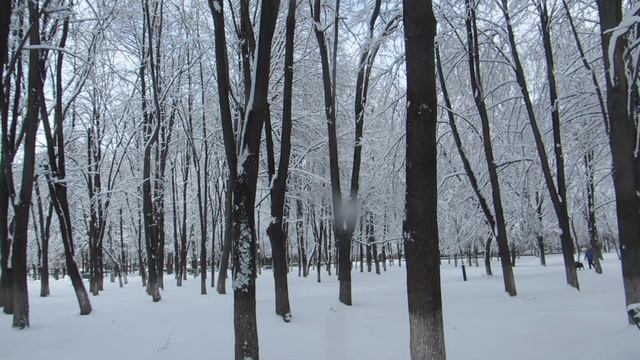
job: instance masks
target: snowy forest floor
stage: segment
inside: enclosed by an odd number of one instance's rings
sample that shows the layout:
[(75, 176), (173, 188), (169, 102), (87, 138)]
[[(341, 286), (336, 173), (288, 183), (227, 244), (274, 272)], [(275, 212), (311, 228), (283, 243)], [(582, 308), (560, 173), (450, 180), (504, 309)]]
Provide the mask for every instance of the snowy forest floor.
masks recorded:
[[(606, 254), (603, 276), (590, 270), (578, 271), (582, 291), (578, 292), (566, 285), (561, 256), (549, 256), (547, 268), (540, 266), (538, 258), (522, 257), (514, 268), (519, 295), (512, 299), (504, 292), (501, 276), (486, 277), (482, 266), (467, 268), (469, 282), (463, 282), (460, 269), (443, 260), (442, 273), (446, 349), (449, 360), (500, 359), (559, 359), (640, 360), (640, 330), (626, 323), (620, 266), (615, 254)], [(11, 329), (11, 316), (0, 315), (0, 358), (4, 360), (75, 359), (107, 360), (120, 359), (233, 359), (233, 294), (219, 295), (211, 287), (207, 296), (199, 295), (199, 280), (190, 276), (183, 288), (177, 288), (173, 276), (166, 276), (162, 302), (154, 304), (141, 286), (139, 277), (133, 276), (124, 288), (105, 280), (105, 292), (91, 298), (94, 311), (90, 316), (80, 316), (72, 289), (67, 280), (51, 280), (51, 297), (39, 298), (39, 282), (30, 281), (31, 328), (23, 331)], [(273, 311), (273, 279), (268, 269), (258, 278), (257, 303), (260, 358), (268, 360), (371, 359), (388, 360), (409, 359), (408, 322), (404, 267), (398, 268), (397, 263), (380, 276), (353, 268), (353, 307), (346, 307), (337, 302), (337, 278), (322, 273), (323, 283), (316, 283), (314, 270), (307, 279), (297, 277), (297, 268), (288, 276), (293, 319), (287, 325)], [(494, 273), (500, 274), (499, 262), (493, 260)]]

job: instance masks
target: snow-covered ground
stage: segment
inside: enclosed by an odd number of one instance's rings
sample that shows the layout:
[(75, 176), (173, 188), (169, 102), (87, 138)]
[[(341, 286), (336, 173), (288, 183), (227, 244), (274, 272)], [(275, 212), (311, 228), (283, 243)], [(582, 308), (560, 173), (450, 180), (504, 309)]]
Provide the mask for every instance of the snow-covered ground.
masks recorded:
[[(463, 282), (460, 269), (444, 261), (442, 268), (445, 333), (448, 359), (506, 359), (561, 359), (640, 360), (640, 330), (626, 323), (620, 267), (616, 257), (609, 255), (604, 263), (605, 274), (600, 276), (589, 270), (578, 271), (582, 291), (578, 292), (566, 285), (560, 256), (550, 256), (547, 268), (539, 266), (536, 258), (521, 258), (515, 268), (518, 296), (512, 299), (504, 293), (500, 276), (486, 277), (482, 267), (468, 267), (469, 282)], [(199, 295), (199, 279), (190, 278), (182, 288), (177, 288), (172, 277), (167, 276), (161, 303), (152, 303), (135, 276), (123, 289), (107, 281), (100, 296), (91, 298), (94, 311), (91, 315), (81, 317), (70, 285), (66, 280), (52, 281), (50, 298), (39, 298), (38, 282), (30, 282), (31, 328), (23, 331), (11, 329), (11, 316), (0, 315), (0, 360), (149, 359), (233, 359), (232, 294), (220, 296), (212, 290), (207, 296)], [(290, 274), (289, 285), (293, 315), (292, 323), (286, 324), (273, 313), (273, 280), (270, 271), (265, 271), (258, 281), (258, 321), (261, 358), (266, 360), (373, 359), (387, 360), (408, 359), (408, 323), (405, 286), (405, 269), (395, 265), (379, 276), (374, 273), (360, 273), (356, 267), (353, 276), (353, 307), (345, 307), (337, 301), (337, 280), (323, 272), (323, 283), (315, 283), (315, 272), (307, 279), (298, 278), (297, 270)], [(500, 274), (499, 263), (494, 261), (494, 272)]]

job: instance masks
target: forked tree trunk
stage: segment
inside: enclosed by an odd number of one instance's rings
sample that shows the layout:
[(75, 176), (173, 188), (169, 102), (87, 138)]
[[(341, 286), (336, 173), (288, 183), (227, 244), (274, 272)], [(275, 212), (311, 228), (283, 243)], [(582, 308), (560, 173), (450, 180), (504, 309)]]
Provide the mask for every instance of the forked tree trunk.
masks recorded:
[[(346, 305), (352, 305), (351, 292), (351, 242), (355, 225), (355, 211), (351, 211), (351, 215), (347, 216), (342, 194), (339, 168), (336, 123), (335, 94), (335, 80), (332, 76), (332, 72), (330, 68), (328, 51), (325, 37), (320, 20), (321, 7), (320, 0), (315, 0), (312, 7), (314, 26), (314, 32), (318, 43), (321, 60), (325, 113), (327, 120), (331, 189), (334, 221), (333, 225), (336, 243), (338, 260), (339, 300)], [(340, 0), (336, 0), (334, 28), (334, 48), (337, 48), (339, 13)], [(337, 65), (335, 60), (333, 71), (334, 75)], [(354, 206), (351, 201), (348, 206)], [(334, 50), (334, 55), (338, 52)]]
[[(252, 80), (251, 96), (247, 108), (245, 120), (240, 140), (240, 152), (242, 161), (233, 197), (233, 228), (234, 232), (233, 253), (234, 322), (235, 338), (235, 360), (259, 359), (256, 313), (255, 284), (256, 269), (255, 264), (256, 245), (255, 214), (255, 199), (257, 183), (261, 134), (264, 121), (269, 115), (268, 97), (272, 39), (278, 14), (279, 0), (264, 0), (261, 4), (258, 38), (255, 63), (255, 76)], [(212, 4), (212, 12), (222, 12), (222, 3)]]
[(403, 226), (403, 238), (406, 251), (407, 287), (410, 333), (410, 352), (412, 360), (446, 359), (443, 327), (437, 219), (437, 154), (436, 143), (437, 99), (434, 51), (436, 30), (436, 22), (430, 0), (403, 0), (403, 9), (404, 37), (406, 60), (407, 112), (406, 123), (406, 179), (405, 220)]
[[(68, 199), (67, 184), (59, 179), (66, 179), (65, 150), (63, 106), (62, 102), (63, 94), (62, 73), (64, 52), (59, 52), (56, 63), (55, 82), (55, 102), (54, 117), (55, 133), (52, 132), (44, 99), (44, 90), (42, 85), (37, 89), (40, 93), (40, 115), (42, 119), (47, 146), (47, 153), (49, 160), (49, 171), (47, 177), (50, 196), (57, 216), (64, 250), (66, 269), (68, 273), (78, 301), (81, 315), (89, 315), (92, 310), (90, 302), (74, 257), (73, 229), (71, 221), (71, 214)], [(66, 19), (63, 23), (63, 31), (59, 47), (64, 48), (70, 20)], [(44, 66), (41, 66), (41, 76), (44, 80)]]
[(285, 199), (286, 187), (288, 176), (291, 147), (292, 117), (293, 65), (294, 51), (296, 0), (289, 0), (287, 17), (286, 21), (285, 46), (283, 102), (282, 127), (280, 154), (277, 173), (270, 190), (271, 204), (271, 214), (272, 220), (268, 227), (267, 232), (271, 243), (273, 272), (275, 292), (275, 308), (276, 314), (281, 315), (286, 323), (291, 319), (291, 311), (288, 290), (286, 253), (286, 233), (284, 223)]
[(573, 255), (574, 250), (569, 221), (564, 180), (564, 171), (561, 151), (559, 122), (553, 121), (554, 140), (557, 170), (559, 169), (557, 176), (558, 187), (554, 182), (541, 133), (537, 121), (532, 101), (528, 89), (524, 71), (517, 49), (514, 32), (510, 18), (507, 0), (501, 0), (501, 9), (505, 19), (509, 45), (513, 62), (513, 67), (516, 79), (521, 91), (527, 115), (534, 138), (543, 174), (561, 233), (560, 237), (567, 283), (579, 290), (579, 285)]

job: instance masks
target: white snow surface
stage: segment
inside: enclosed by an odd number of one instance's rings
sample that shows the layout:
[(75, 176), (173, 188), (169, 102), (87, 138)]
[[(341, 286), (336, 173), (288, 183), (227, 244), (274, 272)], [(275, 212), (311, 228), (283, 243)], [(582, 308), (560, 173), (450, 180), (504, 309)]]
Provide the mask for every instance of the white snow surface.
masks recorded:
[[(493, 260), (494, 277), (485, 276), (483, 267), (467, 266), (468, 282), (462, 282), (461, 270), (443, 260), (442, 273), (446, 349), (448, 359), (471, 360), (475, 359), (510, 360), (583, 359), (640, 360), (640, 333), (636, 327), (627, 324), (619, 261), (609, 253), (603, 264), (605, 273), (602, 277), (589, 270), (579, 271), (580, 293), (566, 285), (561, 256), (550, 255), (547, 268), (540, 266), (538, 258), (522, 257), (514, 269), (519, 295), (511, 299), (504, 291), (498, 262)], [(24, 330), (11, 329), (11, 316), (0, 315), (0, 358), (4, 360), (59, 359), (72, 360), (155, 359), (233, 359), (233, 294), (219, 295), (211, 287), (207, 296), (199, 294), (200, 280), (189, 277), (182, 288), (176, 288), (174, 277), (165, 275), (165, 289), (160, 303), (153, 303), (142, 288), (138, 277), (132, 277), (123, 289), (105, 279), (105, 292), (91, 298), (94, 311), (90, 316), (80, 316), (74, 294), (68, 280), (51, 281), (51, 297), (39, 298), (39, 283), (30, 281), (31, 328)], [(272, 271), (264, 271), (257, 281), (257, 303), (260, 359), (346, 359), (389, 360), (409, 358), (408, 318), (406, 300), (405, 267), (399, 268), (397, 263), (382, 274), (353, 272), (353, 307), (342, 306), (337, 300), (338, 284), (335, 276), (328, 277), (323, 270), (323, 283), (316, 283), (314, 270), (307, 279), (297, 277), (297, 268), (288, 275), (293, 318), (287, 325), (274, 312)]]

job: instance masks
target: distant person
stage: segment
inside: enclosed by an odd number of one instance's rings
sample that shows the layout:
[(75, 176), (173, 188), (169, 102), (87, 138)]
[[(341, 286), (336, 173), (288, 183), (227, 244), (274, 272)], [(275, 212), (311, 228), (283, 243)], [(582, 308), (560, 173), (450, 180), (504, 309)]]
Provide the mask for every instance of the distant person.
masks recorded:
[(594, 248), (590, 247), (586, 250), (585, 255), (586, 260), (587, 258), (589, 269), (592, 269), (593, 266), (595, 266), (594, 263), (594, 254), (593, 249)]

